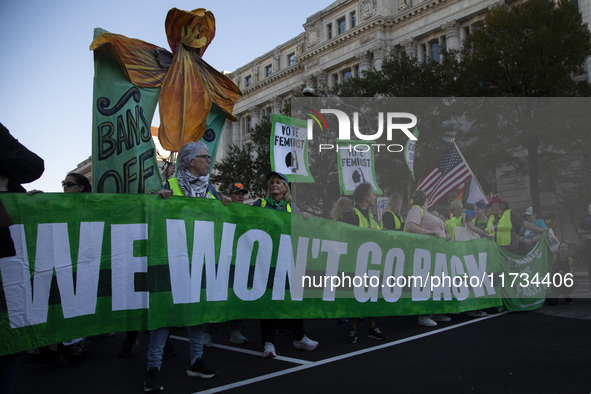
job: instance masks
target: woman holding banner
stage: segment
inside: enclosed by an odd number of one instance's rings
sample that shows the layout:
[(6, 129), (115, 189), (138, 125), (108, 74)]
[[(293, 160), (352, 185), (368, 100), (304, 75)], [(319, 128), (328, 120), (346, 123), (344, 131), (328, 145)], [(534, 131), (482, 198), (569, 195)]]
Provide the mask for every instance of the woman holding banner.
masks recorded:
[[(376, 222), (373, 213), (369, 210), (376, 204), (376, 198), (374, 190), (371, 184), (367, 183), (361, 183), (356, 188), (353, 194), (355, 204), (352, 209), (345, 214), (341, 221), (352, 225), (376, 230), (380, 228)], [(380, 330), (377, 326), (377, 317), (368, 317), (369, 327), (368, 338), (379, 340), (383, 340), (387, 338)], [(359, 318), (350, 318), (350, 330), (344, 341), (347, 343), (356, 343), (358, 337), (357, 326)]]
[(394, 193), (389, 199), (383, 215), (382, 214), (381, 228), (386, 230), (397, 231), (404, 231), (404, 221), (401, 216), (401, 210), (403, 199), (401, 195)]
[[(412, 197), (411, 206), (406, 219), (405, 231), (412, 233), (434, 236), (438, 238), (445, 238), (451, 241), (451, 235), (445, 233), (441, 220), (427, 211), (428, 205), (428, 199), (426, 193), (421, 190), (416, 190)], [(438, 314), (431, 314), (430, 316), (424, 315), (419, 316), (418, 321), (419, 325), (430, 327), (436, 326), (438, 322), (448, 322), (452, 319), (444, 315)]]
[[(59, 355), (63, 353), (65, 358), (85, 358), (89, 356), (90, 348), (90, 341), (85, 338), (76, 338), (60, 343), (62, 344), (54, 344), (47, 346), (39, 353), (24, 361), (27, 364), (37, 365), (52, 364), (60, 364), (60, 359)], [(66, 177), (61, 183), (64, 193), (92, 193), (92, 187), (88, 178), (83, 175), (77, 173), (71, 172)], [(30, 196), (39, 193), (43, 193), (43, 191), (34, 189), (27, 192)]]
[[(168, 199), (172, 196), (181, 196), (199, 198), (219, 199), (220, 198), (214, 186), (209, 183), (209, 171), (211, 160), (207, 146), (201, 141), (188, 143), (181, 148), (178, 155), (179, 167), (175, 178), (170, 178), (159, 193), (164, 199)], [(147, 371), (144, 386), (144, 392), (155, 392), (164, 390), (157, 376), (161, 366), (164, 348), (170, 332), (170, 327), (162, 327), (151, 331), (150, 341), (147, 356)], [(211, 378), (218, 374), (216, 370), (206, 366), (203, 360), (203, 347), (204, 325), (188, 326), (190, 362), (190, 367), (186, 370), (187, 376), (194, 377)]]
[[(307, 337), (303, 327), (303, 319), (291, 319), (286, 321), (282, 321), (278, 319), (261, 319), (261, 343), (264, 347), (263, 354), (263, 358), (272, 358), (276, 357), (275, 342), (275, 334), (280, 323), (286, 323), (289, 327), (288, 331), (293, 331), (294, 337), (293, 346), (298, 349), (312, 351), (317, 348), (318, 342), (312, 340)], [(268, 180), (268, 196), (264, 199), (259, 199), (254, 202), (253, 206), (285, 212), (292, 213), (299, 213), (298, 208), (291, 201), (291, 197), (290, 190), (286, 176), (274, 171), (270, 171), (266, 176)], [(308, 219), (309, 215), (305, 213), (303, 215), (304, 219)]]

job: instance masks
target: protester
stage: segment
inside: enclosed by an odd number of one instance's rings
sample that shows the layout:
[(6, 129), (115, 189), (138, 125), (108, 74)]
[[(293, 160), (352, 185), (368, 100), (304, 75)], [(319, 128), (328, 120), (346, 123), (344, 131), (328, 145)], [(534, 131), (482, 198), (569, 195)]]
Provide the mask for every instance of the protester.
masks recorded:
[[(520, 234), (524, 234), (520, 237), (520, 241), (524, 243), (525, 248), (524, 253), (527, 254), (533, 249), (542, 236), (542, 234), (537, 234), (536, 232), (526, 228), (523, 228)], [(547, 227), (544, 221), (537, 216), (533, 211), (533, 207), (529, 207), (523, 214), (524, 218), (529, 222), (542, 229), (544, 229)]]
[(591, 202), (588, 205), (588, 214), (583, 216), (579, 221), (578, 226), (578, 233), (584, 235), (584, 254), (587, 264), (589, 275), (591, 278)]
[(389, 199), (384, 212), (382, 216), (381, 227), (386, 230), (399, 231), (404, 231), (404, 221), (401, 216), (401, 210), (403, 199), (401, 195), (394, 193)]
[(493, 239), (498, 245), (513, 253), (517, 254), (519, 246), (519, 242), (518, 235), (521, 228), (525, 228), (533, 231), (539, 234), (543, 234), (545, 230), (540, 228), (529, 222), (524, 220), (519, 214), (509, 208), (507, 204), (499, 197), (493, 197), (486, 206), (490, 213), (486, 231), (494, 235)]
[[(241, 332), (244, 321), (242, 318), (237, 320), (230, 320), (229, 325), (230, 331), (231, 333), (229, 341), (232, 343), (241, 344), (247, 344), (248, 340)], [(231, 201), (235, 203), (243, 204), (245, 197), (248, 193), (248, 190), (240, 183), (233, 183), (228, 191), (229, 196)], [(218, 331), (219, 323), (207, 323), (205, 326), (203, 344), (206, 347), (210, 347), (213, 340), (213, 334)]]
[[(211, 160), (207, 146), (200, 140), (199, 142), (189, 142), (180, 149), (178, 156), (179, 165), (177, 173), (177, 177), (169, 179), (162, 190), (158, 192), (164, 199), (169, 199), (172, 195), (199, 198), (220, 199), (215, 187), (209, 183), (209, 171)], [(144, 391), (149, 392), (163, 391), (163, 385), (158, 379), (158, 374), (160, 370), (164, 348), (170, 332), (170, 327), (163, 327), (152, 330), (149, 345), (147, 357), (147, 370)], [(207, 366), (203, 359), (203, 342), (204, 324), (188, 327), (190, 362), (190, 367), (186, 370), (187, 376), (194, 377), (211, 378), (217, 375), (217, 371)]]
[[(294, 337), (293, 346), (298, 349), (312, 351), (318, 347), (318, 342), (314, 341), (307, 337), (303, 327), (303, 319), (292, 319), (284, 321), (277, 319), (261, 319), (261, 343), (264, 347), (263, 354), (263, 358), (271, 358), (276, 357), (275, 342), (275, 335), (280, 322), (289, 325)], [(253, 206), (284, 212), (293, 213), (297, 214), (299, 211), (295, 204), (291, 202), (291, 197), (290, 190), (287, 179), (283, 174), (273, 171), (267, 173), (268, 187), (268, 196), (264, 199), (259, 199), (254, 202)], [(308, 214), (303, 214), (304, 219), (310, 218)]]
[(561, 287), (551, 287), (550, 295), (546, 300), (549, 306), (554, 306), (557, 304), (559, 295), (563, 294), (567, 304), (572, 304), (573, 302), (570, 293), (574, 290), (574, 286), (568, 286), (564, 283), (570, 283), (565, 281), (567, 277), (566, 274), (571, 274), (569, 279), (574, 279), (575, 271), (575, 268), (572, 257), (569, 257), (569, 244), (565, 242), (560, 242), (558, 254), (553, 256), (552, 268), (552, 278), (551, 282), (555, 283), (559, 280), (555, 280), (555, 275), (561, 275), (561, 281), (560, 279)]
[(452, 240), (456, 240), (455, 235), (455, 227), (466, 227), (481, 237), (489, 236), (485, 231), (480, 229), (470, 220), (468, 218), (464, 211), (463, 205), (460, 201), (456, 200), (451, 202), (451, 211), (453, 216), (445, 222), (445, 228), (447, 234), (451, 235)]
[(353, 206), (353, 202), (350, 198), (346, 197), (340, 197), (336, 202), (333, 208), (330, 213), (330, 217), (334, 220), (340, 220), (346, 212), (350, 210)]
[[(90, 341), (86, 338), (78, 338), (66, 341), (59, 344), (53, 344), (41, 349), (40, 353), (32, 352), (32, 357), (23, 362), (34, 365), (55, 364), (60, 364), (60, 354), (67, 358), (84, 358), (89, 356), (90, 352)], [(92, 193), (92, 188), (89, 179), (82, 175), (77, 173), (71, 172), (66, 177), (62, 183), (64, 193)], [(43, 192), (39, 190), (32, 190), (27, 193), (31, 195)]]
[[(375, 193), (371, 184), (365, 183), (361, 183), (354, 191), (353, 196), (355, 203), (352, 209), (347, 212), (343, 216), (342, 221), (355, 226), (372, 229), (379, 229), (373, 214), (369, 209), (375, 205), (376, 199)], [(377, 317), (368, 317), (369, 327), (368, 338), (379, 340), (383, 340), (387, 338), (380, 330), (377, 326)], [(350, 330), (345, 340), (346, 343), (356, 343), (358, 337), (357, 324), (360, 318), (350, 318)]]
[[(442, 220), (427, 211), (428, 205), (428, 199), (426, 193), (421, 190), (416, 190), (412, 197), (411, 208), (407, 214), (405, 231), (412, 233), (434, 236), (438, 238), (445, 238), (451, 241), (451, 236), (445, 232)], [(424, 315), (418, 317), (418, 324), (429, 327), (437, 326), (437, 322), (448, 322), (452, 319), (442, 314), (431, 314), (430, 316)]]
[[(44, 160), (21, 144), (13, 137), (5, 126), (0, 123), (0, 258), (16, 256), (16, 252), (9, 228), (12, 222), (8, 213), (1, 202), (2, 193), (23, 193), (27, 191), (20, 184), (32, 182), (40, 177), (44, 171)], [(0, 355), (0, 394), (10, 393), (16, 375), (19, 358), (19, 353)]]
[(474, 210), (475, 216), (472, 220), (472, 224), (476, 227), (477, 231), (476, 232), (482, 237), (480, 238), (487, 237), (493, 237), (485, 231), (487, 227), (488, 220), (488, 216), (486, 214), (486, 204), (484, 200), (480, 200), (474, 204)]

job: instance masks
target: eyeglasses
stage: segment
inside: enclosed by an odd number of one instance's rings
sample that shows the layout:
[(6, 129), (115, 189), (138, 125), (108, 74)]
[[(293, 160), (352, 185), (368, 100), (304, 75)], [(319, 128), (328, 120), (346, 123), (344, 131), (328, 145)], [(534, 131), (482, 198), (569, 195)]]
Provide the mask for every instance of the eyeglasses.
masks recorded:
[(194, 157), (197, 158), (204, 158), (205, 161), (208, 162), (206, 161), (211, 161), (211, 156), (207, 155), (198, 155)]
[(72, 182), (63, 182), (62, 180), (62, 186), (63, 188), (68, 187), (68, 188), (73, 186), (80, 185)]

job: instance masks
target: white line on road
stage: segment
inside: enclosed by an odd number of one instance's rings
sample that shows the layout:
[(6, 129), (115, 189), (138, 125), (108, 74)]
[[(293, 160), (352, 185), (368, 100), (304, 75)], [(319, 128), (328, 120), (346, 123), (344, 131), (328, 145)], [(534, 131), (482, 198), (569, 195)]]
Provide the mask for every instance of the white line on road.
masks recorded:
[[(236, 388), (296, 372), (349, 358), (394, 346), (415, 340), (430, 336), (486, 320), (504, 315), (511, 312), (506, 311), (501, 313), (480, 318), (417, 335), (365, 349), (314, 362), (308, 362), (302, 365), (284, 370), (241, 381), (218, 387), (207, 390), (197, 392), (192, 394), (207, 394), (216, 393)], [(226, 347), (231, 350), (238, 350), (234, 347)], [(224, 345), (211, 345), (221, 347)], [(253, 352), (259, 355), (260, 357), (260, 352)], [(181, 339), (183, 337), (174, 337)], [(305, 360), (299, 360), (301, 363)], [(245, 349), (237, 349), (241, 351)], [(280, 357), (275, 358), (280, 360)]]

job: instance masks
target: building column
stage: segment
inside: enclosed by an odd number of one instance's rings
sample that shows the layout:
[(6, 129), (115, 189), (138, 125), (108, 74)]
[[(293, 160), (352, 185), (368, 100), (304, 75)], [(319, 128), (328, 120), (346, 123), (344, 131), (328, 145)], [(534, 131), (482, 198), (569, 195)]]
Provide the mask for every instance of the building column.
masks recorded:
[(273, 113), (281, 114), (282, 104), (282, 100), (281, 96), (275, 96), (271, 98), (271, 100), (273, 107)]
[(412, 56), (417, 57), (417, 53), (419, 48), (419, 45), (416, 39), (412, 38), (410, 38), (401, 42), (401, 45), (409, 56)]
[(359, 67), (360, 65), (360, 73), (364, 71), (369, 71), (371, 67), (371, 54), (368, 50), (364, 50), (356, 55), (360, 62)]
[(460, 27), (456, 19), (448, 22), (441, 26), (442, 30), (444, 30), (446, 34), (447, 48), (449, 50), (460, 50)]
[(324, 70), (322, 70), (315, 73), (314, 76), (315, 77), (317, 86), (319, 86), (319, 87), (323, 85), (326, 86), (328, 85), (328, 73)]
[(232, 144), (239, 146), (240, 146), (240, 134), (241, 118), (237, 116), (237, 121), (232, 123)]
[(418, 60), (422, 63), (424, 62), (425, 58), (425, 49), (424, 45), (418, 45)]
[(380, 69), (381, 71), (384, 55), (383, 44), (379, 44), (379, 45), (373, 48), (374, 66), (375, 70), (379, 71)]
[(251, 116), (251, 127), (253, 127), (259, 124), (260, 122), (260, 107), (256, 106), (254, 106), (249, 109)]
[(346, 31), (351, 29), (351, 12), (349, 11), (347, 11), (345, 15), (345, 23)]

